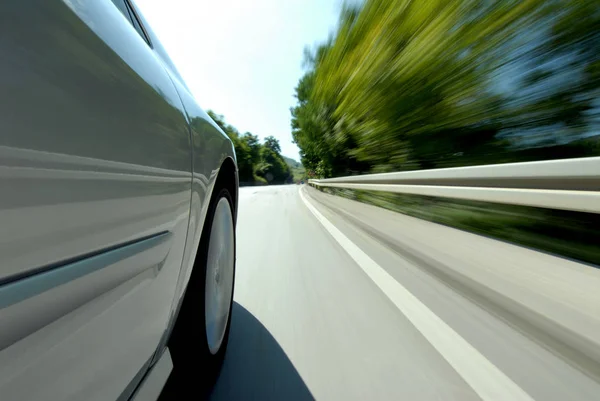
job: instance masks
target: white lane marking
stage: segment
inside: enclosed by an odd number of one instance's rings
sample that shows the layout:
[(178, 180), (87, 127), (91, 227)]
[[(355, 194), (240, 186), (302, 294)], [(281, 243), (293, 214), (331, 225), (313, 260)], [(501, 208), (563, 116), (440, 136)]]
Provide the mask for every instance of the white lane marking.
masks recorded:
[(304, 203), (322, 225), (382, 291), (411, 322), (415, 327), (468, 384), (478, 395), (484, 401), (533, 401), (531, 397), (457, 333), (398, 282), (348, 238), (328, 220), (306, 199), (303, 188), (299, 192)]

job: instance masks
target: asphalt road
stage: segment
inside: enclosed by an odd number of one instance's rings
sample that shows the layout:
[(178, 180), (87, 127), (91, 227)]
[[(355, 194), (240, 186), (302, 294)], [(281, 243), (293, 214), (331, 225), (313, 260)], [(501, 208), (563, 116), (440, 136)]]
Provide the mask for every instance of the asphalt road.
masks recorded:
[(600, 270), (483, 237), (323, 194), (311, 188), (293, 185), (241, 188), (237, 235), (237, 271), (230, 342), (222, 372), (210, 399), (214, 400), (555, 400), (599, 400), (600, 391), (598, 362), (600, 323)]

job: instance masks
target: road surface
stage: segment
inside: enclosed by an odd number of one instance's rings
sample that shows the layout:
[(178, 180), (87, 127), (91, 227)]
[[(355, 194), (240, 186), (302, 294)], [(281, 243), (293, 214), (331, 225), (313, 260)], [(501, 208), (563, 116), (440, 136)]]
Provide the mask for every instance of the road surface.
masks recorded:
[(216, 400), (598, 400), (600, 392), (597, 338), (600, 331), (600, 270), (490, 239), (320, 193), (306, 186), (241, 187), (237, 235), (237, 271), (230, 342), (222, 372), (210, 398)]

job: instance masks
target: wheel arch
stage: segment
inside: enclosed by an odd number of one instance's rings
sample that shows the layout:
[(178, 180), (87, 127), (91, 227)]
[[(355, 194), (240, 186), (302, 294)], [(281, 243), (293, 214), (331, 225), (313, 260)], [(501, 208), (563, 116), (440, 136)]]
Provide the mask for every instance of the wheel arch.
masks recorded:
[[(223, 188), (226, 188), (229, 192), (233, 203), (232, 209), (235, 226), (237, 219), (238, 191), (239, 182), (238, 171), (234, 159), (230, 156), (225, 156), (221, 163), (214, 183), (210, 189), (210, 194), (205, 198), (207, 203), (206, 210), (206, 215), (202, 218), (200, 238), (193, 251), (192, 262), (192, 266), (189, 273), (189, 278), (185, 281), (182, 292), (178, 297), (176, 301), (176, 306), (169, 325), (161, 342), (164, 346), (168, 346), (172, 340), (173, 333), (178, 323), (181, 313), (181, 309), (184, 305), (187, 291), (193, 290), (197, 280), (194, 280), (194, 272), (198, 270), (198, 266), (201, 249), (201, 245), (210, 234), (205, 228), (210, 206)], [(158, 349), (163, 349), (160, 345)]]
[(232, 198), (233, 204), (234, 225), (237, 221), (237, 217), (239, 184), (238, 170), (234, 161), (231, 157), (226, 157), (221, 164), (219, 171), (211, 196), (210, 202), (213, 202), (215, 196), (217, 196), (220, 189), (225, 188), (228, 190)]

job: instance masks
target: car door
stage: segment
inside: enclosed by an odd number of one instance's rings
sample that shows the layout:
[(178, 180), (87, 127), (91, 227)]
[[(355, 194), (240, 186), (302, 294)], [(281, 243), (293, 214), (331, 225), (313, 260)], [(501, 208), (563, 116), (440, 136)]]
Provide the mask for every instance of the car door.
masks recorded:
[(190, 209), (192, 170), (189, 128), (177, 92), (142, 27), (119, 3), (108, 0), (8, 0), (0, 3), (0, 138), (0, 398), (10, 400), (107, 400), (127, 398), (147, 368), (166, 329), (184, 252)]

